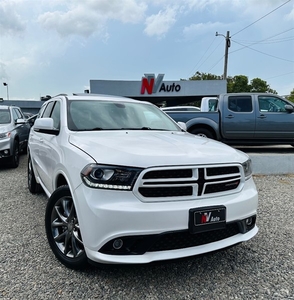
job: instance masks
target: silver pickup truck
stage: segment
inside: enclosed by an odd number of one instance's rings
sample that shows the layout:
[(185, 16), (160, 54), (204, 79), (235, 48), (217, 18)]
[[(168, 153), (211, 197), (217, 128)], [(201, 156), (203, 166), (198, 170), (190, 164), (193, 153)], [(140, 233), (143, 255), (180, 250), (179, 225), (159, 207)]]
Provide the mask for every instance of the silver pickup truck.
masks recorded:
[(218, 100), (216, 111), (198, 112), (171, 111), (166, 113), (177, 122), (185, 122), (187, 127), (187, 131), (194, 134), (218, 140), (231, 145), (268, 145), (289, 144), (294, 146), (294, 104), (279, 96), (274, 94), (262, 93), (229, 93), (219, 95)]

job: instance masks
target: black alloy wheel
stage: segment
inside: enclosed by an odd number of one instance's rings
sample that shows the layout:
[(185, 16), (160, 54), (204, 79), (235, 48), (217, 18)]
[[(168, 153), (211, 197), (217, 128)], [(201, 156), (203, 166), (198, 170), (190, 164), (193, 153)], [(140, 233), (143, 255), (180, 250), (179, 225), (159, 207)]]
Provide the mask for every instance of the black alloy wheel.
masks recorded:
[(74, 269), (81, 269), (87, 267), (87, 259), (82, 239), (78, 220), (73, 200), (68, 186), (61, 186), (52, 194), (48, 201), (45, 217), (45, 223), (47, 238), (50, 246), (57, 259), (63, 264), (69, 268)]

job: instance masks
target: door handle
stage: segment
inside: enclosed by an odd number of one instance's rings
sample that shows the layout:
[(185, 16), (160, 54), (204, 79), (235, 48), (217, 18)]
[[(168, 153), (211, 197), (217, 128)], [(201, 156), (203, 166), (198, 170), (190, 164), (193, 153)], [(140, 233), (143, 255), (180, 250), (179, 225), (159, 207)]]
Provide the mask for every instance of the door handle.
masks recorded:
[(43, 138), (40, 138), (39, 141), (41, 143), (45, 142), (44, 141)]
[(226, 118), (231, 119), (235, 117), (233, 115), (229, 115), (224, 118)]
[(267, 117), (265, 115), (261, 115), (258, 117), (256, 118), (264, 119)]

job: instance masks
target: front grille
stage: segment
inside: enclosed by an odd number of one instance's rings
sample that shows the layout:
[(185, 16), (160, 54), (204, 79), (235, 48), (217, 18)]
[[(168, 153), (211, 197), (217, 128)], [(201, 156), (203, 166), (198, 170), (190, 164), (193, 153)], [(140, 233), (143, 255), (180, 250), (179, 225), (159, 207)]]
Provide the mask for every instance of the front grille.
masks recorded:
[(134, 193), (144, 202), (148, 202), (182, 200), (194, 200), (199, 198), (210, 197), (225, 194), (235, 193), (241, 189), (244, 181), (242, 175), (242, 166), (237, 164), (232, 165), (222, 165), (200, 166), (172, 167), (153, 168), (147, 169), (141, 173), (134, 187)]

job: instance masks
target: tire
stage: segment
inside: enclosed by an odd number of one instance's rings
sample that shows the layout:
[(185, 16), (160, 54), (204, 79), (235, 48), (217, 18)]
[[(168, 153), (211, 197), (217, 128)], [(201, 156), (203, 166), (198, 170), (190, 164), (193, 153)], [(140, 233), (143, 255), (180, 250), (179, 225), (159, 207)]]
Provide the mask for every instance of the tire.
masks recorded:
[(81, 236), (77, 215), (71, 194), (68, 186), (61, 186), (52, 194), (48, 201), (45, 217), (45, 225), (48, 242), (54, 254), (59, 261), (67, 267), (73, 269), (82, 269), (88, 266), (88, 263)]
[(29, 190), (32, 194), (41, 193), (43, 190), (40, 184), (37, 183), (36, 180), (34, 172), (30, 155), (29, 154), (28, 159), (27, 173), (28, 187)]
[(191, 131), (192, 134), (207, 138), (214, 139), (214, 137), (211, 131), (207, 129), (203, 128), (197, 128)]
[(12, 168), (17, 168), (19, 165), (19, 154), (20, 156), (19, 149), (19, 142), (16, 140), (15, 139), (13, 146), (11, 159), (10, 157), (10, 164)]

